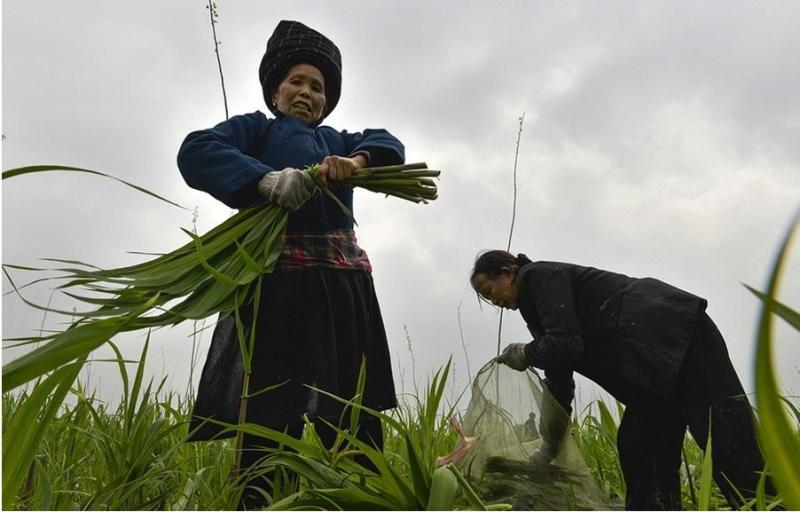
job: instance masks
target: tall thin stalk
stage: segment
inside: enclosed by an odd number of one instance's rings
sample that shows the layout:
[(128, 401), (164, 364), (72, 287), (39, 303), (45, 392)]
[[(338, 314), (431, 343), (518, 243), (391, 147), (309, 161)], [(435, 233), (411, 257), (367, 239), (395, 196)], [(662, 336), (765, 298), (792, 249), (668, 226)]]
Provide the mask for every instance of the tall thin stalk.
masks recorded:
[(411, 357), (412, 365), (412, 374), (413, 388), (416, 393), (417, 389), (417, 385), (415, 369), (415, 355), (412, 346), (412, 340), (406, 324), (403, 327), (406, 337), (407, 347)]
[[(190, 360), (189, 376), (187, 386), (187, 393), (189, 400), (193, 402), (194, 398), (193, 385), (193, 379), (198, 337), (198, 321), (194, 320), (192, 324), (192, 346)], [(198, 234), (197, 227), (197, 222), (199, 215), (199, 211), (198, 207), (195, 207), (192, 216), (192, 232), (196, 235)]]
[(219, 17), (216, 3), (212, 2), (212, 0), (208, 0), (208, 4), (206, 7), (209, 11), (212, 33), (214, 44), (214, 49), (216, 56), (220, 78), (225, 111), (226, 121), (229, 117), (227, 99), (223, 72), (219, 50), (220, 41), (218, 40), (215, 27), (217, 18)]
[[(42, 319), (39, 330), (39, 336), (40, 338), (44, 336), (44, 329), (48, 312), (52, 302), (53, 297), (56, 291), (55, 287), (51, 288), (51, 293), (48, 300), (45, 311), (43, 313)], [(38, 341), (36, 345), (37, 346), (39, 345)]]
[(469, 359), (464, 336), (463, 332), (463, 328), (461, 320), (461, 307), (463, 302), (463, 298), (459, 303), (457, 310), (457, 316), (460, 336), (462, 347), (464, 353), (467, 369), (469, 383), (472, 383), (472, 375), (469, 363)]
[[(56, 287), (52, 287), (50, 296), (49, 296), (46, 308), (43, 313), (42, 320), (40, 324), (39, 332), (39, 336), (41, 339), (44, 335), (44, 329), (46, 322), (47, 315), (52, 302), (53, 297), (56, 291)], [(23, 394), (28, 395), (28, 383), (26, 383), (24, 389)], [(37, 341), (34, 346), (34, 348), (38, 348), (41, 342)], [(38, 385), (41, 379), (36, 379), (38, 380), (34, 383), (34, 387)], [(33, 470), (33, 464), (30, 469)]]
[[(260, 299), (263, 279), (259, 277), (252, 293), (252, 316), (247, 341), (241, 318), (241, 306), (234, 311), (243, 366), (242, 389), (239, 406), (239, 414), (236, 425), (246, 424), (248, 401), (251, 395), (249, 389), (252, 372), (252, 359), (255, 347), (256, 328), (260, 310)], [(235, 459), (231, 471), (230, 477), (232, 481), (240, 475), (242, 454), (244, 449), (243, 442), (244, 430), (238, 429), (236, 433), (235, 448)]]
[(401, 391), (400, 395), (405, 395), (405, 385), (404, 380), (405, 372), (404, 368), (400, 364), (400, 356), (399, 351), (396, 350), (395, 361), (396, 359), (398, 370), (398, 376), (400, 377), (401, 387)]
[[(523, 128), (524, 118), (525, 112), (518, 118), (519, 124), (518, 135), (516, 143), (515, 155), (513, 171), (513, 193), (512, 216), (507, 246), (506, 250), (510, 251), (511, 244), (515, 222), (516, 214), (517, 192), (517, 167), (521, 135)], [(500, 315), (498, 329), (497, 351), (496, 355), (499, 356), (500, 352), (502, 329), (503, 321), (503, 314), (504, 310), (500, 309)]]
[[(239, 413), (237, 421), (237, 425), (245, 424), (247, 415), (248, 393), (251, 372), (248, 370), (243, 373), (242, 394), (240, 398), (239, 409)], [(244, 430), (237, 430), (237, 434), (235, 440), (235, 456), (234, 463), (231, 469), (230, 477), (233, 481), (239, 476), (241, 467), (241, 462), (243, 451), (243, 440)]]
[(511, 243), (515, 224), (517, 197), (517, 168), (520, 144), (522, 129), (523, 131), (523, 127), (525, 112), (518, 119), (519, 123), (518, 136), (516, 143), (515, 156), (513, 171), (513, 194), (512, 217), (510, 228), (508, 241), (506, 250), (510, 252)]

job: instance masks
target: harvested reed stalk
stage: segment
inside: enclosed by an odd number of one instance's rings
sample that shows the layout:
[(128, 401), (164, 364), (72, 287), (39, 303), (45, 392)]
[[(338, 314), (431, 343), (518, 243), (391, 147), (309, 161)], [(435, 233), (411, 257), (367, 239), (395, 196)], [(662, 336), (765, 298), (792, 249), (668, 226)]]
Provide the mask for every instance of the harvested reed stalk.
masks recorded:
[[(351, 174), (350, 183), (353, 187), (363, 188), (370, 191), (396, 197), (416, 203), (427, 203), (438, 198), (436, 182), (432, 179), (440, 176), (440, 170), (427, 169), (427, 163), (418, 163), (357, 169)], [(307, 169), (316, 182), (319, 189), (332, 200), (356, 223), (352, 213), (319, 179), (319, 165), (313, 165)]]

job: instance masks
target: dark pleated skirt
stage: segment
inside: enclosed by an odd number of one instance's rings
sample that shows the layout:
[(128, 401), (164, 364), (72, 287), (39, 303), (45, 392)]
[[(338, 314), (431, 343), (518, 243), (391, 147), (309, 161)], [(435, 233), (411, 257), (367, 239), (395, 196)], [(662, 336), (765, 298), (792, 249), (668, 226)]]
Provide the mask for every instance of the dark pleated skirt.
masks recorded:
[[(340, 403), (307, 387), (311, 386), (347, 399), (354, 398), (362, 358), (366, 360), (366, 382), (363, 404), (374, 409), (385, 410), (397, 406), (387, 340), (371, 274), (360, 270), (341, 270), (315, 266), (292, 271), (277, 271), (264, 277), (256, 326), (256, 336), (249, 390), (251, 394), (268, 387), (283, 383), (278, 388), (250, 397), (247, 406), (247, 421), (282, 430), (287, 424), (299, 422), (304, 414), (337, 422), (343, 410)], [(237, 424), (243, 375), (243, 368), (234, 316), (221, 317), (216, 326), (203, 370), (190, 424), (191, 441), (233, 436), (232, 432), (220, 435), (223, 427), (203, 420), (210, 418), (232, 424)], [(251, 324), (252, 310), (244, 307), (242, 315), (246, 325)]]

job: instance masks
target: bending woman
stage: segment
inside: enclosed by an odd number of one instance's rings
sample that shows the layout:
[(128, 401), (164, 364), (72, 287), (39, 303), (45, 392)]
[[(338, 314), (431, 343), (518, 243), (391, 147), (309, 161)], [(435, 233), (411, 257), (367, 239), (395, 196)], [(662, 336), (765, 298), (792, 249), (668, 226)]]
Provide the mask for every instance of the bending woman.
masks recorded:
[[(303, 430), (303, 414), (338, 425), (342, 409), (339, 403), (307, 388), (313, 386), (347, 399), (353, 397), (362, 358), (366, 358), (367, 372), (364, 405), (383, 411), (396, 405), (388, 347), (367, 254), (358, 246), (351, 219), (325, 194), (314, 194), (315, 184), (302, 167), (320, 163), (320, 177), (348, 209), (353, 212), (353, 189), (346, 184), (354, 168), (398, 164), (404, 161), (404, 146), (383, 128), (350, 133), (319, 125), (338, 103), (341, 89), (341, 56), (335, 44), (321, 34), (296, 21), (280, 21), (269, 41), (258, 71), (264, 99), (274, 118), (259, 112), (236, 116), (209, 129), (195, 131), (187, 136), (178, 154), (178, 165), (187, 184), (212, 195), (233, 209), (242, 209), (270, 202), (290, 210), (283, 250), (274, 273), (264, 276), (256, 327), (250, 393), (283, 383), (279, 388), (249, 398), (246, 421), (286, 431), (298, 438)], [(201, 420), (209, 417), (236, 424), (242, 384), (242, 367), (234, 320), (230, 315), (219, 320), (203, 371), (193, 415), (194, 440), (212, 439), (221, 428)], [(365, 413), (357, 436), (382, 448), (381, 424)], [(255, 448), (272, 445), (268, 440), (246, 436), (241, 468), (252, 466), (264, 453)], [(336, 434), (317, 422), (317, 431), (327, 445), (332, 444)], [(268, 482), (255, 482), (258, 486), (268, 490)], [(258, 506), (257, 498), (244, 506)]]
[[(671, 510), (681, 509), (679, 467), (686, 426), (701, 448), (705, 448), (710, 426), (715, 480), (732, 507), (741, 508), (739, 496), (752, 497), (765, 464), (756, 442), (751, 409), (720, 332), (706, 313), (706, 300), (652, 278), (637, 279), (611, 272), (565, 263), (529, 260), (526, 256), (495, 250), (479, 255), (471, 275), (471, 285), (481, 297), (499, 307), (519, 310), (534, 339), (529, 344), (509, 344), (498, 359), (513, 369), (524, 371), (529, 365), (543, 369), (548, 389), (569, 414), (574, 392), (573, 372), (578, 372), (601, 386), (626, 406), (618, 432), (618, 449), (626, 490), (626, 509)], [(544, 430), (545, 449), (540, 452), (553, 457), (559, 440)]]

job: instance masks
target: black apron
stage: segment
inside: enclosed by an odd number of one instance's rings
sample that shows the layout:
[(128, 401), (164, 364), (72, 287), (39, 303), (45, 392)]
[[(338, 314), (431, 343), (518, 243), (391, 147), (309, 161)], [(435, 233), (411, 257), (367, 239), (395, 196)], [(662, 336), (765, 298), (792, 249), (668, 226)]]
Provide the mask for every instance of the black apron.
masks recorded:
[[(270, 386), (282, 384), (275, 389), (250, 397), (247, 406), (247, 422), (283, 429), (285, 425), (299, 421), (304, 414), (337, 422), (343, 408), (340, 403), (309, 388), (315, 387), (346, 399), (353, 399), (362, 358), (366, 359), (366, 383), (363, 404), (380, 411), (397, 406), (387, 340), (371, 274), (362, 270), (343, 270), (317, 266), (296, 270), (277, 271), (264, 276), (256, 327), (256, 336), (249, 390), (251, 394)], [(204, 420), (208, 418), (231, 424), (238, 423), (243, 367), (234, 315), (221, 317), (216, 326), (203, 370), (190, 424), (191, 441), (234, 436), (234, 431), (219, 435), (224, 427)], [(252, 316), (252, 307), (244, 307), (241, 313), (247, 335)]]

